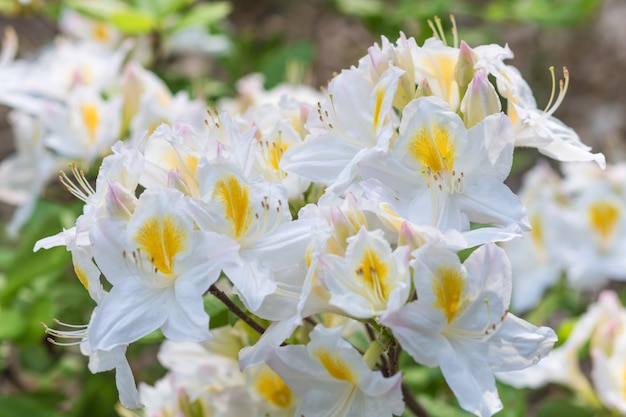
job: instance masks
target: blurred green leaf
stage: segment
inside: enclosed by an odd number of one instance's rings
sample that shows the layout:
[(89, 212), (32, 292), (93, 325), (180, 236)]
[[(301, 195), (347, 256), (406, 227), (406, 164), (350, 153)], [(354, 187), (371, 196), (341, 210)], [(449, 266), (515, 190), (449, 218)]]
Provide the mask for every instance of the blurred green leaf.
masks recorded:
[(312, 43), (308, 42), (293, 43), (295, 44), (286, 45), (281, 48), (270, 51), (263, 59), (260, 64), (259, 69), (265, 76), (265, 87), (269, 89), (284, 81), (286, 77), (286, 72), (290, 62), (299, 62), (308, 67), (310, 67), (314, 54), (314, 47)]
[(129, 10), (117, 12), (111, 15), (110, 21), (124, 33), (132, 35), (140, 35), (149, 33), (157, 27), (159, 20), (155, 17), (146, 12), (132, 9)]
[(210, 325), (211, 329), (222, 327), (229, 324), (229, 311), (225, 305), (217, 298), (213, 296), (208, 296), (204, 298), (205, 311), (206, 311), (210, 318)]
[(438, 398), (434, 398), (429, 396), (423, 395), (417, 395), (417, 399), (420, 404), (424, 407), (431, 417), (467, 417), (473, 415), (461, 409), (457, 406), (452, 405), (449, 403)]
[(598, 0), (519, 0), (517, 1), (498, 2), (493, 1), (487, 6), (485, 15), (488, 19), (500, 21), (517, 21), (521, 22), (532, 21), (548, 26), (566, 26), (576, 24), (586, 19), (590, 18), (602, 2)]
[(7, 270), (7, 279), (4, 287), (0, 289), (0, 304), (8, 305), (13, 302), (20, 290), (24, 287), (32, 285), (35, 280), (54, 280), (63, 274), (70, 261), (69, 254), (62, 248), (54, 248), (49, 250), (32, 254), (27, 262), (17, 262)]
[(72, 402), (73, 406), (71, 410), (71, 415), (78, 417), (88, 416), (91, 417), (110, 417), (118, 415), (114, 411), (115, 404), (118, 402), (118, 394), (116, 388), (114, 371), (105, 372), (91, 375), (84, 379), (84, 384), (82, 388), (81, 395)]
[(44, 330), (41, 325), (42, 322), (51, 322), (56, 315), (57, 305), (48, 297), (44, 295), (33, 301), (27, 308), (24, 330), (18, 341), (24, 344), (33, 343), (37, 341), (42, 340), (45, 336)]
[(170, 28), (173, 32), (187, 27), (202, 26), (208, 26), (213, 25), (222, 20), (232, 11), (232, 6), (229, 2), (224, 1), (203, 3), (194, 7), (175, 24)]
[(384, 11), (385, 6), (381, 0), (337, 0), (337, 8), (343, 13), (361, 17), (379, 15)]
[(23, 416), (34, 417), (63, 417), (63, 415), (53, 411), (49, 405), (36, 400), (32, 395), (13, 395), (9, 397), (0, 396), (0, 410), (2, 410), (2, 415), (9, 417), (19, 417)]
[(503, 384), (497, 383), (498, 394), (503, 405), (503, 410), (496, 414), (500, 417), (524, 417), (526, 414), (528, 400), (526, 390), (516, 388)]
[[(42, 374), (50, 370), (55, 364), (55, 360), (46, 349), (47, 341), (43, 341), (41, 336), (40, 338), (41, 343), (22, 346), (20, 347), (19, 354), (20, 365), (22, 369), (31, 372)], [(40, 328), (40, 333), (43, 337), (43, 329)]]
[(14, 339), (21, 335), (24, 330), (25, 323), (24, 314), (15, 308), (2, 308), (0, 305), (0, 317), (2, 317), (2, 321), (0, 321), (0, 339)]
[[(194, 0), (143, 0), (143, 2), (151, 4), (151, 6), (155, 12), (155, 15), (161, 18), (164, 18), (173, 13), (181, 11), (184, 8), (194, 3)], [(198, 6), (191, 9), (192, 14)]]
[(86, 16), (100, 20), (109, 20), (115, 14), (125, 12), (132, 9), (125, 1), (119, 0), (64, 0), (63, 2), (66, 6), (86, 15)]
[(571, 399), (561, 398), (556, 399), (548, 399), (539, 404), (535, 416), (538, 417), (592, 417), (596, 415), (594, 411), (583, 407), (574, 403)]

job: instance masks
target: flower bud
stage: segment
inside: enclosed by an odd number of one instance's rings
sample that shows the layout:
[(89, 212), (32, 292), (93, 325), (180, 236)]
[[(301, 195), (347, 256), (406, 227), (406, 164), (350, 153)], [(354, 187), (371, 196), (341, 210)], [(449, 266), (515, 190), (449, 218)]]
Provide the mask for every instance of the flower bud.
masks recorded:
[(429, 83), (427, 79), (423, 78), (421, 82), (419, 84), (417, 89), (415, 93), (415, 98), (425, 97), (434, 95), (433, 94), (433, 93)]
[(499, 98), (495, 89), (489, 81), (485, 70), (482, 69), (475, 72), (474, 76), (468, 87), (461, 104), (461, 109), (466, 127), (470, 128), (482, 120), (487, 116), (501, 111), (501, 104)]
[(468, 45), (465, 41), (461, 41), (459, 49), (459, 54), (457, 63), (455, 67), (455, 79), (461, 91), (465, 89), (474, 77), (474, 65), (477, 58), (476, 54)]
[(137, 203), (137, 198), (131, 192), (116, 181), (108, 180), (108, 191), (106, 197), (106, 207), (108, 214), (113, 217), (125, 220), (129, 219), (134, 211)]

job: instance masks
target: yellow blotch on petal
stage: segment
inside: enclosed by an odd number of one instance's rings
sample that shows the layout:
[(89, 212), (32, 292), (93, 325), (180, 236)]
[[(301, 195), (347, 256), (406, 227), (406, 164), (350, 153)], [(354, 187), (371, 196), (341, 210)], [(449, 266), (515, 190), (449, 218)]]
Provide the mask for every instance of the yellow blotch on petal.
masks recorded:
[(375, 93), (376, 97), (373, 117), (374, 125), (374, 130), (377, 130), (380, 122), (380, 120), (379, 120), (383, 102), (385, 95), (385, 90), (381, 87), (380, 87), (376, 89)]
[(612, 235), (619, 221), (621, 214), (620, 208), (616, 204), (609, 201), (599, 201), (591, 204), (588, 210), (589, 221), (593, 230), (597, 233), (602, 241), (607, 242)]
[(290, 406), (292, 402), (292, 392), (284, 382), (278, 375), (268, 368), (264, 368), (259, 374), (255, 382), (255, 387), (259, 394), (269, 402), (275, 406), (282, 408), (285, 408)]
[(188, 235), (184, 225), (180, 224), (170, 213), (162, 217), (154, 216), (146, 219), (135, 235), (134, 240), (139, 246), (141, 250), (148, 258), (157, 270), (167, 275), (173, 274), (174, 261), (174, 257), (179, 253), (187, 248), (188, 240)]
[(95, 39), (100, 42), (108, 42), (110, 38), (110, 31), (106, 24), (105, 24), (101, 22), (95, 22), (92, 28), (92, 34)]
[(226, 218), (230, 223), (232, 227), (231, 232), (231, 237), (238, 239), (245, 235), (251, 224), (253, 211), (250, 203), (248, 186), (240, 181), (232, 174), (227, 177), (217, 182), (215, 186), (214, 195), (221, 201), (224, 206), (225, 214)]
[(264, 149), (265, 159), (269, 166), (275, 171), (280, 172), (280, 162), (284, 153), (289, 147), (289, 145), (282, 142), (280, 136), (275, 142), (267, 143)]
[(427, 70), (429, 74), (435, 80), (429, 79), (431, 85), (436, 83), (440, 90), (441, 97), (453, 108), (458, 107), (458, 86), (456, 82), (455, 72), (455, 68), (458, 61), (458, 57), (444, 53), (435, 53), (427, 59), (422, 60), (419, 65)]
[(451, 172), (454, 166), (456, 146), (450, 136), (450, 132), (445, 128), (435, 125), (431, 131), (425, 128), (415, 132), (408, 145), (408, 153), (419, 163), (433, 172), (447, 171)]
[(92, 143), (96, 141), (96, 135), (97, 129), (99, 125), (100, 119), (97, 107), (93, 104), (89, 103), (81, 106), (81, 113), (83, 120), (85, 126), (90, 139)]
[(314, 353), (314, 357), (318, 359), (331, 376), (336, 379), (345, 381), (356, 384), (357, 380), (350, 369), (341, 358), (339, 355), (331, 353), (329, 350), (319, 349)]
[(371, 292), (373, 292), (378, 300), (386, 301), (393, 288), (389, 284), (389, 275), (390, 269), (388, 264), (382, 261), (372, 249), (367, 248), (364, 252), (358, 267), (355, 271), (356, 275), (361, 278)]
[(539, 216), (536, 214), (530, 217), (530, 223), (532, 228), (531, 233), (532, 240), (536, 247), (540, 250), (544, 250), (545, 248), (543, 225)]
[(89, 285), (88, 281), (87, 276), (84, 270), (82, 269), (74, 263), (74, 265), (73, 263), (75, 273), (77, 277), (81, 283), (85, 288), (85, 289), (89, 290)]
[(432, 287), (435, 298), (434, 307), (440, 309), (446, 317), (448, 323), (451, 323), (462, 310), (464, 306), (462, 302), (462, 295), (465, 285), (465, 280), (461, 271), (453, 267), (444, 266), (436, 270), (436, 275), (433, 279)]

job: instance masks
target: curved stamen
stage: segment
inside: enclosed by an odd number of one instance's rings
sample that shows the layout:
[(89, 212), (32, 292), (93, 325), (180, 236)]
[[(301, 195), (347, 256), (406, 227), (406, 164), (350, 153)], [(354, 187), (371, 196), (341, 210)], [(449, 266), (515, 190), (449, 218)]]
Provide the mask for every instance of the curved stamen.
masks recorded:
[(95, 194), (95, 191), (89, 183), (84, 174), (83, 170), (79, 170), (75, 162), (68, 165), (71, 169), (71, 172), (74, 178), (74, 181), (68, 177), (68, 176), (64, 171), (60, 171), (59, 180), (66, 188), (70, 193), (82, 201), (87, 203), (88, 198)]
[[(45, 330), (45, 333), (51, 336), (47, 338), (47, 341), (58, 346), (74, 346), (78, 345), (87, 339), (87, 335), (88, 325), (72, 325), (63, 323), (56, 319), (54, 319), (55, 323), (59, 324), (63, 326), (79, 330), (62, 330), (50, 328), (45, 323), (40, 323)], [(70, 341), (62, 342), (58, 341), (57, 339), (64, 339)]]
[(559, 92), (554, 103), (552, 103), (554, 96), (555, 92), (556, 84), (553, 67), (549, 67), (552, 75), (552, 93), (545, 110), (544, 111), (544, 115), (547, 117), (552, 115), (556, 111), (563, 101), (565, 97), (569, 84), (569, 72), (566, 67), (563, 67), (563, 71), (564, 79), (559, 80)]

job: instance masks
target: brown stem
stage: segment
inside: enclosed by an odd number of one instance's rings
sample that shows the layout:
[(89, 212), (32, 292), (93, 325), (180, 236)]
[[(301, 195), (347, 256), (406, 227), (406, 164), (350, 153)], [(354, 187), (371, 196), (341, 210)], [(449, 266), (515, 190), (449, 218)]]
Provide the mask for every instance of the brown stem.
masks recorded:
[(417, 400), (408, 387), (405, 383), (402, 383), (402, 391), (404, 399), (405, 404), (414, 415), (418, 417), (429, 417), (429, 414)]
[(389, 349), (388, 357), (389, 357), (389, 375), (395, 375), (398, 370), (398, 365), (401, 346), (394, 340)]
[(243, 311), (231, 300), (228, 297), (224, 292), (217, 288), (218, 287), (214, 284), (209, 288), (209, 292), (216, 297), (232, 312), (236, 315), (255, 331), (262, 335), (265, 331), (265, 328), (264, 328), (250, 317)]

